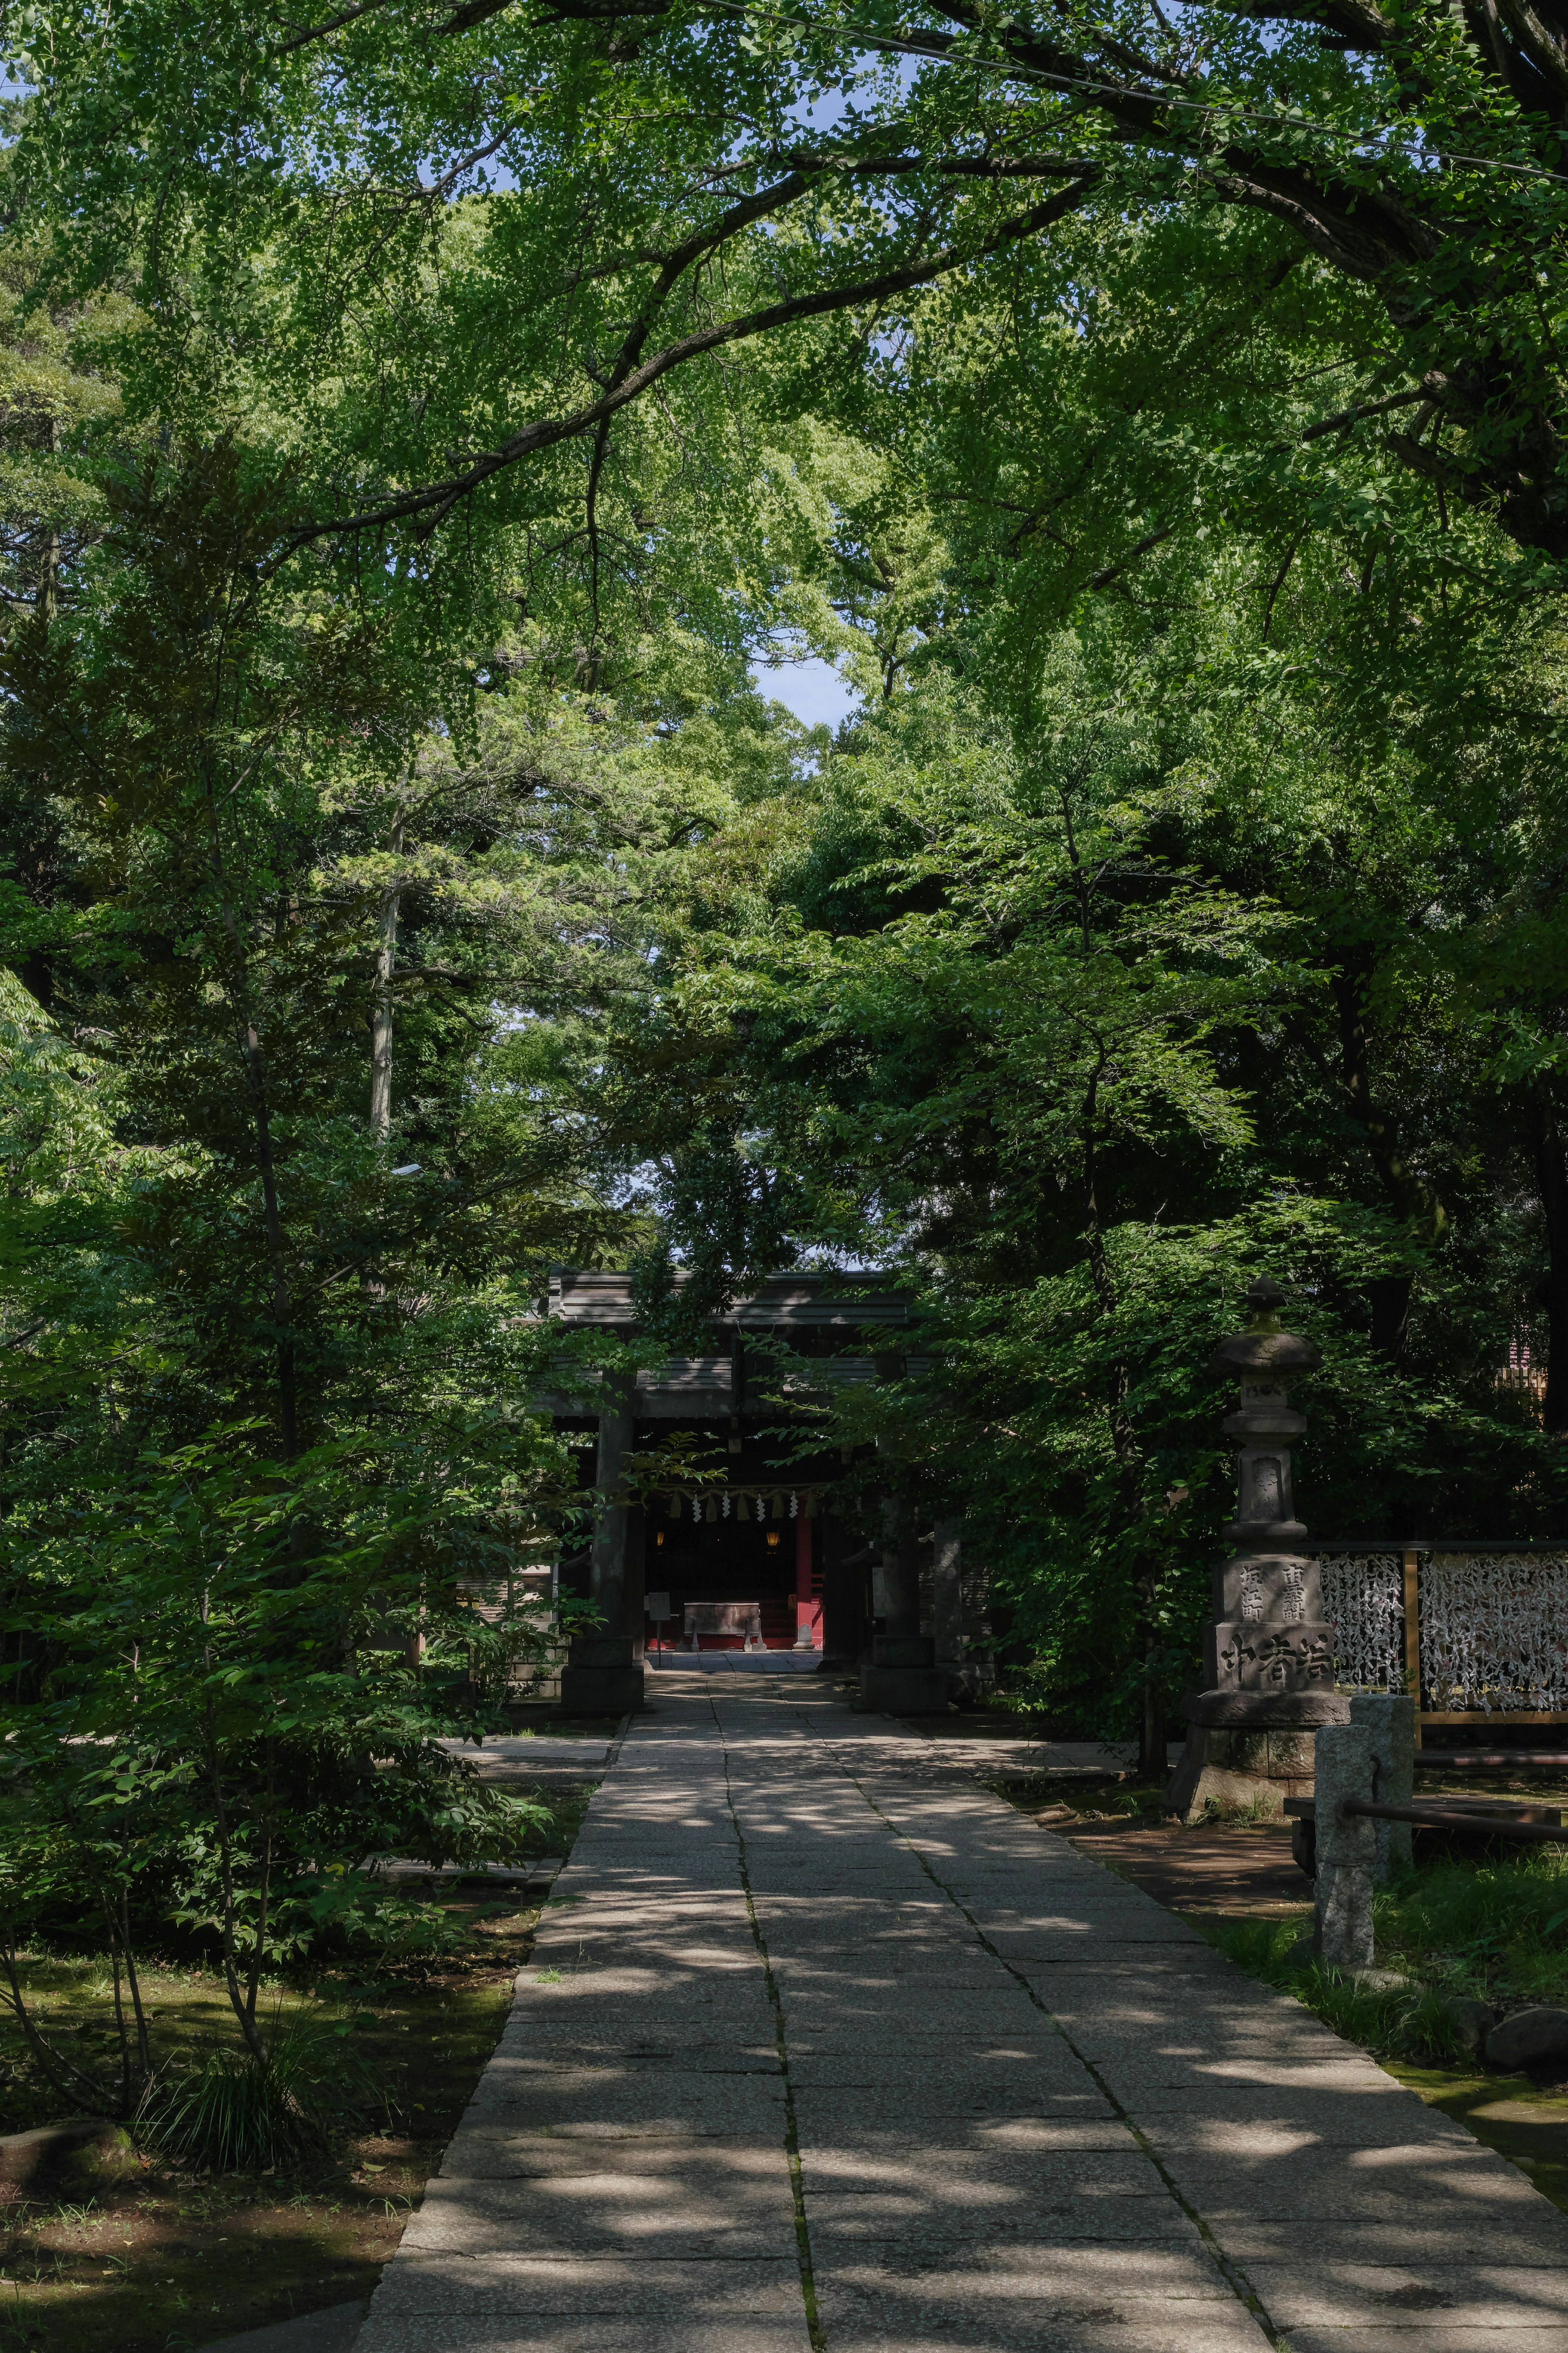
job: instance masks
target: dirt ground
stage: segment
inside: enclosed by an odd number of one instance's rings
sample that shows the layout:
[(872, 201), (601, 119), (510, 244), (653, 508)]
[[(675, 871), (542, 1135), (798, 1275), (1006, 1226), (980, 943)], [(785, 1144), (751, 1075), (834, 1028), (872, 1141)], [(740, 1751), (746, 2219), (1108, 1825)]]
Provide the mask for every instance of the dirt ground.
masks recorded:
[[(352, 2005), (357, 2043), (384, 2090), (384, 2116), (310, 2163), (279, 2175), (202, 2177), (142, 2158), (127, 2179), (87, 2197), (17, 2196), (0, 2208), (0, 2353), (183, 2353), (213, 2338), (369, 2293), (459, 2116), (504, 2020), (515, 1969), (526, 1957), (538, 1913), (453, 1898), (445, 1908), (466, 1928), (465, 1949), (424, 1985), (364, 1989), (322, 1982), (314, 1992)], [(222, 1985), (196, 1970), (174, 1977), (153, 1969), (145, 1989), (168, 2042), (188, 2032), (216, 2042), (224, 2031)], [(41, 2007), (45, 2030), (64, 2043), (92, 2032), (71, 2017), (91, 2000), (63, 1981)]]
[[(0, 2353), (186, 2353), (220, 2337), (368, 2295), (454, 2131), (509, 2012), (514, 1978), (531, 1951), (539, 1904), (472, 1885), (441, 1897), (458, 1943), (434, 1968), (365, 1979), (346, 1969), (280, 1993), (284, 2009), (302, 2000), (330, 2005), (350, 2028), (374, 2089), (331, 2150), (282, 2174), (195, 2176), (142, 2158), (126, 2179), (88, 2197), (15, 2196), (0, 2208)], [(167, 2058), (232, 2035), (222, 1982), (198, 1967), (152, 1967), (144, 1977), (158, 2054)], [(106, 2024), (102, 1968), (91, 1959), (35, 1956), (26, 1968), (45, 2027), (72, 2053), (89, 2053)], [(15, 2028), (0, 2026), (0, 2129), (18, 2130), (49, 2120), (57, 2110), (29, 2080)], [(529, 1840), (541, 1855), (568, 1851), (587, 1789), (552, 1799), (552, 1823)]]
[(1097, 1823), (1070, 1833), (1073, 1844), (1131, 1880), (1168, 1908), (1180, 1913), (1281, 1918), (1312, 1904), (1312, 1885), (1291, 1859), (1289, 1826), (1270, 1824), (1170, 1829), (1130, 1820), (1117, 1823)]

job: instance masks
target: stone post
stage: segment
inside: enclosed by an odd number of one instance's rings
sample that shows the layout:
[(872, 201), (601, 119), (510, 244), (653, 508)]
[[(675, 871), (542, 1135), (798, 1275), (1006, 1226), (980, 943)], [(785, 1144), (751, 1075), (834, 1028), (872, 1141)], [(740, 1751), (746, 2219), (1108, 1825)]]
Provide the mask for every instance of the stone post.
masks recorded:
[[(642, 1621), (642, 1573), (629, 1576), (628, 1544), (631, 1504), (625, 1495), (625, 1466), (635, 1447), (633, 1397), (629, 1383), (620, 1382), (600, 1417), (595, 1482), (601, 1498), (591, 1546), (588, 1597), (604, 1621), (599, 1630), (574, 1640), (561, 1678), (561, 1704), (567, 1713), (619, 1715), (644, 1704), (644, 1670), (637, 1658)], [(627, 1627), (628, 1611), (635, 1605), (637, 1621), (635, 1630)]]
[(1316, 1737), (1316, 1860), (1314, 1951), (1326, 1965), (1349, 1971), (1373, 1966), (1373, 1889), (1376, 1865), (1377, 1830), (1390, 1827), (1364, 1818), (1342, 1816), (1340, 1810), (1346, 1799), (1372, 1802), (1376, 1795), (1375, 1738), (1370, 1726), (1352, 1723), (1323, 1727)]
[(1167, 1791), (1167, 1807), (1186, 1822), (1200, 1819), (1211, 1796), (1228, 1807), (1265, 1803), (1276, 1813), (1285, 1797), (1312, 1793), (1314, 1733), (1320, 1725), (1347, 1723), (1350, 1704), (1333, 1691), (1333, 1630), (1323, 1618), (1319, 1565), (1300, 1550), (1308, 1531), (1293, 1515), (1290, 1452), (1307, 1423), (1287, 1402), (1290, 1378), (1315, 1369), (1321, 1359), (1314, 1345), (1281, 1330), (1277, 1311), (1285, 1294), (1266, 1277), (1253, 1282), (1246, 1294), (1255, 1314), (1247, 1330), (1221, 1343), (1208, 1368), (1240, 1379), (1240, 1405), (1222, 1425), (1237, 1448), (1238, 1511), (1228, 1529), (1233, 1555), (1214, 1569), (1213, 1617), (1205, 1641), (1206, 1688), (1184, 1703), (1189, 1727), (1185, 1751)]
[[(1408, 1807), (1413, 1800), (1415, 1719), (1415, 1701), (1412, 1695), (1372, 1693), (1352, 1694), (1350, 1704), (1351, 1725), (1366, 1731), (1372, 1746), (1373, 1794), (1380, 1802)], [(1374, 1880), (1384, 1884), (1397, 1872), (1409, 1869), (1413, 1862), (1412, 1828), (1409, 1824), (1377, 1821), (1373, 1825), (1375, 1841)]]

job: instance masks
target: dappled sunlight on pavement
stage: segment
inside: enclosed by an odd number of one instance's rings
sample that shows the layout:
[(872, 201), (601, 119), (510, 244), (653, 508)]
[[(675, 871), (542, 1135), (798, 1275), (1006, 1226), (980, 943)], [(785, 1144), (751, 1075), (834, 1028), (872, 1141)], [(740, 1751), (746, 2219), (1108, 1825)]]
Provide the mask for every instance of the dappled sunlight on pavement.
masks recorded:
[(1520, 2174), (1287, 1999), (1245, 1978), (1178, 1917), (932, 1756), (932, 1744), (805, 1679), (664, 1670), (615, 1757), (551, 1905), (505, 2036), (373, 2306), (358, 2353), (1240, 2353), (1286, 2342), (1295, 2353), (1568, 2353), (1568, 2221)]

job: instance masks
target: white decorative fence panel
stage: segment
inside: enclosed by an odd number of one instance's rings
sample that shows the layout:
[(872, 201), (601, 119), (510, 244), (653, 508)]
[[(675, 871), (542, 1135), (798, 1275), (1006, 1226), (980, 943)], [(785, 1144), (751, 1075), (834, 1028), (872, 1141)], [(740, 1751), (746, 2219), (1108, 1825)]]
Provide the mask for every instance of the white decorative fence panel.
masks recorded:
[(1394, 1692), (1403, 1689), (1406, 1668), (1405, 1628), (1405, 1577), (1401, 1552), (1332, 1555), (1320, 1560), (1325, 1614), (1335, 1632), (1335, 1682), (1356, 1688)]
[(1432, 1711), (1544, 1714), (1568, 1711), (1568, 1559), (1536, 1554), (1443, 1554), (1420, 1556), (1418, 1612), (1422, 1705)]
[(1320, 1555), (1325, 1616), (1335, 1630), (1335, 1682), (1342, 1688), (1384, 1690), (1411, 1687), (1418, 1678), (1420, 1712), (1426, 1719), (1568, 1717), (1568, 1548), (1489, 1546), (1472, 1549), (1455, 1545), (1345, 1550)]

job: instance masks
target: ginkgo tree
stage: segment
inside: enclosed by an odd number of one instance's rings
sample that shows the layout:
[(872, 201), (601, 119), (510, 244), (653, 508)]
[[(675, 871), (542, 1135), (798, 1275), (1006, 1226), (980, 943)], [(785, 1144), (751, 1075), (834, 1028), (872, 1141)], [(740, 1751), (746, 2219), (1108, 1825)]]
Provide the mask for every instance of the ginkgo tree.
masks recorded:
[(698, 445), (728, 417), (736, 354), (782, 337), (763, 372), (795, 385), (873, 371), (929, 288), (1025, 275), (1073, 218), (1182, 223), (1191, 276), (1163, 290), (1173, 314), (1223, 297), (1237, 265), (1236, 222), (1258, 225), (1256, 302), (1282, 313), (1331, 285), (1353, 325), (1335, 373), (1309, 384), (1248, 447), (1255, 472), (1276, 476), (1323, 440), (1363, 427), (1438, 501), (1484, 508), (1548, 575), (1563, 554), (1558, 328), (1564, 194), (1559, 132), (1568, 53), (1550, 15), (1211, 0), (1171, 23), (1156, 5), (995, 16), (973, 1), (773, 9), (733, 0), (563, 0), (550, 10), (384, 0), (304, 18), (225, 4), (177, 9), (146, 0), (110, 15), (46, 5), (9, 12), (6, 37), (17, 88), (7, 160), (14, 215), (47, 239), (59, 285), (132, 294), (141, 316), (115, 343), (131, 413), (209, 419), (242, 407), (277, 464), (298, 464), (305, 496), (292, 529), (375, 565), (391, 550), (450, 553), (486, 517), (574, 536), (590, 575), (626, 556), (601, 503), (650, 397)]

